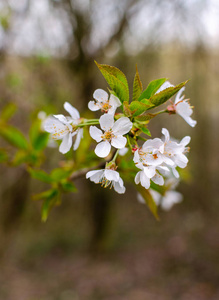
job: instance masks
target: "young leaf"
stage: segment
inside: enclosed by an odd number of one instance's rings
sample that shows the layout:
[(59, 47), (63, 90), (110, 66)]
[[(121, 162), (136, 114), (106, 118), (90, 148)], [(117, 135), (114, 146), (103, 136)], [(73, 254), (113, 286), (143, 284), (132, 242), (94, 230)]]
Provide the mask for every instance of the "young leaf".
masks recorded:
[(54, 182), (58, 182), (69, 177), (72, 171), (70, 170), (63, 169), (61, 168), (56, 168), (58, 169), (54, 169), (51, 173), (51, 178), (52, 178)]
[(38, 170), (29, 168), (28, 170), (31, 175), (32, 178), (37, 179), (44, 182), (49, 183), (50, 183), (54, 182), (53, 178), (48, 174), (44, 171), (42, 170)]
[(132, 103), (131, 101), (130, 108), (133, 113), (133, 115), (134, 117), (139, 115), (146, 111), (154, 105), (148, 103), (148, 104), (143, 103), (138, 101), (133, 101)]
[(47, 146), (49, 138), (49, 134), (46, 132), (42, 132), (40, 128), (41, 124), (40, 120), (35, 120), (37, 121), (33, 122), (32, 126), (31, 126), (29, 134), (31, 143), (34, 150), (38, 151), (42, 150)]
[(154, 104), (154, 107), (158, 106), (164, 103), (180, 90), (188, 81), (185, 81), (174, 87), (170, 87), (162, 91), (157, 94), (153, 95), (149, 100)]
[(76, 192), (77, 190), (73, 182), (69, 181), (62, 181), (61, 184), (62, 188), (64, 192)]
[(114, 93), (119, 99), (121, 102), (128, 101), (129, 101), (129, 90), (128, 83), (126, 77), (122, 71), (115, 67), (103, 64), (99, 64), (96, 62), (95, 62), (97, 66), (106, 80), (110, 87)]
[(0, 162), (6, 162), (8, 160), (8, 156), (6, 151), (4, 150), (0, 150)]
[(137, 186), (138, 191), (139, 191), (143, 198), (144, 198), (145, 202), (152, 213), (156, 219), (157, 220), (159, 220), (159, 217), (157, 211), (157, 206), (150, 193), (149, 190), (146, 189), (141, 186)]
[(136, 65), (136, 73), (134, 78), (133, 87), (133, 94), (132, 101), (137, 101), (141, 94), (143, 89), (142, 83), (140, 79), (139, 73)]
[(48, 217), (48, 215), (52, 207), (60, 203), (60, 194), (58, 190), (54, 189), (52, 189), (50, 194), (43, 202), (41, 212), (41, 218), (43, 222), (46, 222)]
[(1, 113), (1, 118), (0, 116), (1, 120), (3, 120), (5, 122), (6, 122), (13, 116), (16, 111), (16, 109), (17, 109), (15, 104), (11, 103), (10, 103), (6, 105), (3, 109)]
[(142, 99), (148, 99), (153, 96), (156, 92), (167, 79), (166, 78), (162, 78), (160, 79), (154, 80), (150, 82), (148, 86), (143, 92), (138, 99), (138, 101), (142, 101)]
[(129, 105), (127, 101), (124, 101), (123, 104), (123, 111), (125, 115), (125, 116), (129, 117), (132, 116), (132, 111), (130, 109)]
[(12, 145), (18, 148), (26, 150), (28, 149), (28, 145), (27, 141), (24, 136), (19, 130), (14, 127), (10, 126), (4, 126), (0, 128), (0, 135)]

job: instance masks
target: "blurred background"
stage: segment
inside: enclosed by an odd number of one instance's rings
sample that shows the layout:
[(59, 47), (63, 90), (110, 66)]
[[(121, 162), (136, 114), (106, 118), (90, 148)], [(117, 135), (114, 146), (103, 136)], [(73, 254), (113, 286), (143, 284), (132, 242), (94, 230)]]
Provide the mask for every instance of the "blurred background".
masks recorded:
[[(218, 131), (219, 123), (218, 87), (219, 77), (219, 4), (217, 0), (73, 0), (0, 0), (0, 110), (8, 103), (14, 103), (18, 109), (11, 122), (27, 135), (32, 119), (42, 110), (52, 113), (63, 113), (63, 102), (68, 101), (81, 111), (87, 111), (87, 104), (96, 88), (106, 89), (107, 85), (93, 61), (117, 66), (126, 74), (132, 86), (136, 63), (145, 89), (150, 80), (166, 77), (175, 85), (190, 78), (186, 88), (186, 95), (194, 106), (194, 118), (198, 123), (193, 129), (179, 116), (163, 116), (150, 123), (151, 137), (160, 137), (161, 127), (167, 127), (172, 136), (180, 139), (186, 135), (192, 136), (187, 173), (178, 189), (184, 196), (184, 201), (167, 212), (159, 211), (160, 221), (156, 221), (148, 209), (137, 201), (135, 188), (127, 185), (126, 195), (119, 195), (112, 191), (106, 191), (82, 179), (76, 181), (78, 193), (66, 195), (60, 207), (53, 209), (46, 224), (40, 221), (40, 203), (31, 201), (31, 195), (42, 187), (36, 180), (31, 180), (22, 165), (17, 168), (11, 168), (1, 165), (0, 180), (0, 265), (0, 299), (9, 300), (97, 300), (101, 299), (112, 300), (176, 300), (219, 300), (219, 231), (218, 204), (219, 183), (218, 179), (219, 153)], [(48, 149), (47, 166), (54, 168), (63, 157), (56, 149)], [(7, 146), (1, 138), (0, 147)]]

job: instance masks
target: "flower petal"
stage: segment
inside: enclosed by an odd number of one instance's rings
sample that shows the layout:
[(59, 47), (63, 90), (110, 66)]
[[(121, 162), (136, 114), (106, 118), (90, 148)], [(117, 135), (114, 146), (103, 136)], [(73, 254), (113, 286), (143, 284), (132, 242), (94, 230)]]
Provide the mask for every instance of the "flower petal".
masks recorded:
[(162, 128), (162, 133), (165, 137), (165, 143), (167, 143), (170, 139), (169, 131), (165, 128)]
[(115, 96), (116, 95), (111, 94), (109, 100), (109, 104), (115, 107), (119, 107), (121, 104), (120, 100)]
[(182, 87), (178, 92), (176, 95), (174, 104), (177, 104), (178, 102), (183, 100), (184, 98), (184, 96), (181, 96), (185, 89), (185, 87)]
[(113, 182), (114, 189), (117, 193), (121, 194), (125, 193), (126, 188), (124, 187), (123, 180), (120, 178), (119, 182)]
[(112, 128), (114, 123), (114, 116), (110, 114), (105, 114), (101, 116), (99, 120), (100, 125), (101, 129), (104, 129), (102, 130), (106, 131)]
[(184, 146), (186, 146), (190, 143), (191, 139), (191, 137), (189, 136), (187, 136), (183, 138), (180, 143), (181, 144)]
[(104, 141), (100, 143), (96, 146), (95, 151), (96, 155), (99, 157), (103, 158), (109, 155), (111, 148), (111, 146), (109, 142), (105, 141)]
[(164, 186), (164, 179), (161, 175), (160, 176), (157, 172), (154, 177), (150, 179), (153, 181), (153, 182), (157, 184), (162, 186), (163, 184)]
[(140, 179), (141, 185), (147, 189), (150, 187), (150, 179), (145, 175), (144, 171), (140, 171)]
[(106, 169), (105, 171), (105, 175), (106, 179), (110, 180), (110, 181), (114, 180), (115, 181), (119, 181), (119, 179), (120, 177), (118, 172), (114, 170)]
[(107, 102), (108, 100), (108, 93), (101, 89), (96, 89), (93, 94), (93, 98), (98, 101), (101, 102)]
[(89, 177), (91, 181), (95, 183), (99, 183), (102, 177), (105, 170), (91, 170), (93, 171), (89, 171), (86, 175), (87, 180)]
[(127, 117), (123, 117), (119, 119), (118, 119), (113, 126), (112, 129), (115, 134), (123, 135), (129, 132), (131, 129), (133, 125), (131, 121)]
[(66, 102), (64, 104), (64, 108), (71, 116), (74, 120), (79, 119), (80, 117), (80, 115), (77, 109), (73, 107), (70, 103)]
[(173, 85), (168, 81), (166, 81), (166, 83), (165, 81), (157, 91), (155, 94), (156, 94), (170, 87), (174, 87), (174, 85)]
[(69, 132), (69, 134), (66, 134), (63, 139), (62, 143), (60, 144), (59, 151), (64, 154), (67, 153), (70, 149), (72, 145), (72, 136)]
[(60, 121), (61, 123), (66, 124), (68, 123), (68, 121), (64, 115), (60, 114), (56, 115), (53, 115), (53, 117), (54, 117)]
[(74, 144), (73, 149), (73, 150), (77, 150), (79, 146), (80, 142), (83, 137), (83, 129), (82, 128), (78, 129), (78, 130)]
[(88, 106), (88, 108), (92, 111), (96, 111), (100, 109), (101, 108), (98, 102), (96, 104), (96, 102), (92, 100), (93, 101), (89, 101)]
[(99, 142), (103, 139), (102, 138), (101, 136), (103, 135), (102, 131), (95, 126), (90, 126), (89, 132), (91, 137), (98, 142)]
[(124, 137), (120, 135), (119, 136), (112, 138), (111, 143), (112, 146), (118, 149), (121, 149), (125, 147), (127, 141), (126, 137)]

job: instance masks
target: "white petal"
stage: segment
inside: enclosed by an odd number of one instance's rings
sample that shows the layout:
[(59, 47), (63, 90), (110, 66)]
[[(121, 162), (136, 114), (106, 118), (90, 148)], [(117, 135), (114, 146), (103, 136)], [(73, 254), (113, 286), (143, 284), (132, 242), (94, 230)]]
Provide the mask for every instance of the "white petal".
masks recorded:
[(125, 188), (123, 184), (123, 180), (120, 178), (119, 182), (113, 182), (114, 189), (117, 193), (121, 194), (125, 193), (126, 188)]
[(165, 138), (165, 143), (169, 141), (170, 139), (169, 131), (165, 128), (162, 128), (162, 134), (164, 134)]
[(96, 102), (92, 100), (93, 101), (89, 101), (88, 106), (88, 108), (92, 111), (96, 111), (100, 109), (101, 108), (98, 102), (97, 104)]
[(176, 95), (175, 100), (175, 104), (182, 100), (183, 100), (184, 96), (181, 97), (181, 96), (185, 89), (185, 87), (182, 87), (178, 92)]
[(80, 117), (80, 115), (77, 109), (73, 107), (70, 103), (66, 102), (64, 104), (64, 108), (71, 116), (74, 120), (79, 119)]
[(96, 146), (95, 151), (96, 155), (99, 157), (103, 158), (109, 155), (111, 148), (111, 146), (109, 142), (105, 141), (104, 141), (100, 143)]
[(68, 122), (65, 116), (61, 114), (57, 114), (59, 115), (53, 115), (53, 117), (54, 117), (60, 121), (61, 123), (65, 124), (69, 123)]
[(127, 153), (129, 149), (125, 147), (119, 150), (119, 155), (122, 156), (126, 155), (126, 153)]
[(190, 143), (191, 139), (191, 137), (189, 136), (187, 136), (183, 138), (180, 143), (181, 144), (184, 146), (188, 145)]
[(115, 107), (119, 107), (121, 104), (120, 100), (115, 96), (116, 95), (111, 94), (109, 100), (109, 104)]
[(174, 191), (167, 191), (165, 194), (165, 195), (162, 200), (161, 205), (162, 209), (166, 210), (166, 211), (171, 209), (173, 205), (182, 201), (183, 199), (182, 194), (178, 192)]
[(179, 178), (180, 177), (178, 172), (175, 167), (170, 168), (172, 169), (173, 175), (177, 178)]
[(165, 81), (157, 91), (155, 94), (156, 94), (170, 87), (174, 87), (174, 85), (173, 85), (168, 81), (166, 81), (166, 83)]
[(157, 206), (158, 204), (159, 206), (161, 198), (161, 194), (156, 191), (152, 189), (150, 189), (150, 193), (153, 199)]
[(89, 171), (86, 175), (87, 180), (89, 177), (91, 181), (97, 183), (99, 183), (102, 177), (105, 170), (92, 170), (94, 171)]
[(145, 174), (143, 171), (140, 171), (140, 179), (141, 185), (147, 189), (150, 187), (150, 180)]
[(101, 136), (103, 135), (102, 131), (95, 126), (90, 126), (89, 131), (91, 137), (98, 142), (100, 142), (102, 140)]
[(73, 150), (77, 150), (79, 146), (81, 140), (83, 136), (83, 130), (81, 127), (79, 130), (78, 128), (78, 133), (77, 133), (73, 148)]
[(155, 175), (151, 180), (155, 183), (162, 186), (163, 184), (164, 186), (164, 180), (162, 176), (157, 173), (156, 175), (155, 173)]
[(118, 172), (114, 170), (106, 169), (105, 171), (105, 175), (106, 179), (110, 180), (110, 181), (114, 180), (115, 181), (119, 181), (119, 179), (120, 177)]
[(148, 178), (152, 178), (155, 174), (156, 172), (155, 167), (154, 167), (148, 166), (150, 167), (144, 167), (143, 170), (145, 174)]
[(163, 161), (165, 163), (170, 166), (173, 166), (174, 165), (174, 161), (170, 158), (164, 155), (162, 155)]
[(47, 118), (44, 122), (44, 127), (45, 131), (49, 132), (50, 133), (55, 133), (55, 130), (58, 125), (58, 129), (59, 128), (65, 129), (65, 125), (64, 125), (59, 121), (55, 118), (51, 116)]
[(72, 135), (69, 133), (68, 135), (67, 133), (63, 139), (62, 143), (60, 144), (59, 151), (64, 154), (68, 152), (70, 149), (72, 145)]
[(108, 101), (108, 95), (106, 91), (105, 93), (105, 91), (101, 89), (96, 89), (98, 90), (95, 90), (93, 94), (93, 98), (100, 102), (104, 102)]
[(121, 136), (117, 136), (117, 137), (112, 138), (111, 143), (112, 146), (118, 149), (121, 149), (125, 147), (127, 141), (126, 137)]
[(136, 175), (134, 180), (136, 184), (139, 184), (140, 182), (140, 172), (142, 171), (139, 171)]
[(112, 130), (113, 130), (114, 133), (117, 134), (123, 135), (129, 132), (131, 129), (133, 125), (131, 121), (127, 117), (123, 117), (119, 119), (118, 119), (113, 126)]
[(100, 125), (101, 129), (104, 129), (102, 130), (106, 131), (112, 128), (114, 123), (114, 116), (110, 114), (105, 114), (101, 116), (99, 120)]

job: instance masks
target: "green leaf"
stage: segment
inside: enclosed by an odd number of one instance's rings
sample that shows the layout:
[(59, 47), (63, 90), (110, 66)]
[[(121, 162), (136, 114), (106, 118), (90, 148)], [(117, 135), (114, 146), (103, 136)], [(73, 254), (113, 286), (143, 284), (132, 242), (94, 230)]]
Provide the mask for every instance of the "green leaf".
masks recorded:
[(0, 163), (5, 162), (8, 160), (8, 156), (6, 151), (4, 150), (0, 150)]
[(134, 101), (133, 102), (132, 101), (130, 105), (130, 109), (133, 113), (133, 115), (134, 117), (139, 115), (146, 111), (154, 105), (150, 104), (149, 105), (149, 101), (148, 104), (143, 103), (138, 101)]
[(123, 104), (123, 111), (125, 115), (125, 116), (130, 117), (132, 116), (132, 111), (130, 109), (129, 105), (127, 101), (124, 101)]
[(140, 122), (144, 123), (142, 122), (147, 122), (148, 124), (148, 120), (149, 121), (156, 116), (156, 114), (146, 113), (146, 112), (141, 114), (134, 119), (139, 122)]
[(28, 170), (31, 175), (32, 178), (48, 183), (50, 183), (54, 182), (53, 178), (47, 173), (46, 172), (42, 170), (38, 170), (29, 168)]
[(56, 168), (58, 169), (54, 169), (51, 173), (51, 178), (54, 180), (52, 181), (58, 182), (69, 177), (72, 171), (70, 170), (63, 169), (61, 168)]
[(3, 109), (1, 113), (1, 117), (0, 117), (2, 121), (6, 122), (13, 116), (16, 111), (16, 109), (17, 109), (15, 104), (11, 103), (10, 103), (6, 105)]
[(39, 151), (43, 150), (47, 145), (48, 143), (49, 138), (49, 134), (46, 132), (42, 132), (41, 129), (41, 121), (39, 120), (35, 120), (37, 121), (34, 121), (30, 129), (30, 130), (29, 134), (31, 143), (34, 150)]
[(95, 61), (96, 64), (99, 69), (106, 80), (110, 87), (114, 93), (119, 99), (121, 102), (128, 101), (129, 101), (129, 90), (128, 83), (126, 77), (122, 71), (115, 67), (103, 64), (99, 64)]
[(136, 66), (136, 73), (134, 78), (133, 87), (133, 94), (132, 101), (137, 101), (141, 94), (143, 89), (142, 83), (140, 79), (139, 73), (137, 68), (137, 64)]
[(162, 78), (160, 79), (154, 80), (150, 82), (148, 86), (143, 92), (138, 99), (138, 101), (142, 101), (142, 99), (148, 99), (153, 96), (156, 92), (167, 79), (166, 78)]
[(174, 87), (170, 87), (164, 90), (157, 94), (156, 94), (149, 99), (154, 105), (154, 107), (158, 106), (164, 103), (180, 90), (188, 81), (188, 80), (184, 82), (183, 82), (178, 85)]
[(149, 191), (149, 190), (146, 189), (139, 185), (138, 184), (137, 188), (139, 192), (142, 196), (144, 198), (145, 202), (149, 209), (157, 220), (159, 220), (159, 217), (157, 211), (157, 206), (154, 200)]
[(28, 149), (28, 145), (27, 141), (24, 136), (19, 130), (14, 127), (10, 126), (2, 126), (0, 129), (0, 135), (12, 145), (18, 148), (26, 150)]
[(77, 190), (73, 182), (69, 181), (65, 181), (61, 182), (61, 185), (64, 192), (76, 192)]
[(148, 128), (143, 126), (139, 128), (143, 131), (142, 132), (149, 136), (151, 136), (151, 134)]

